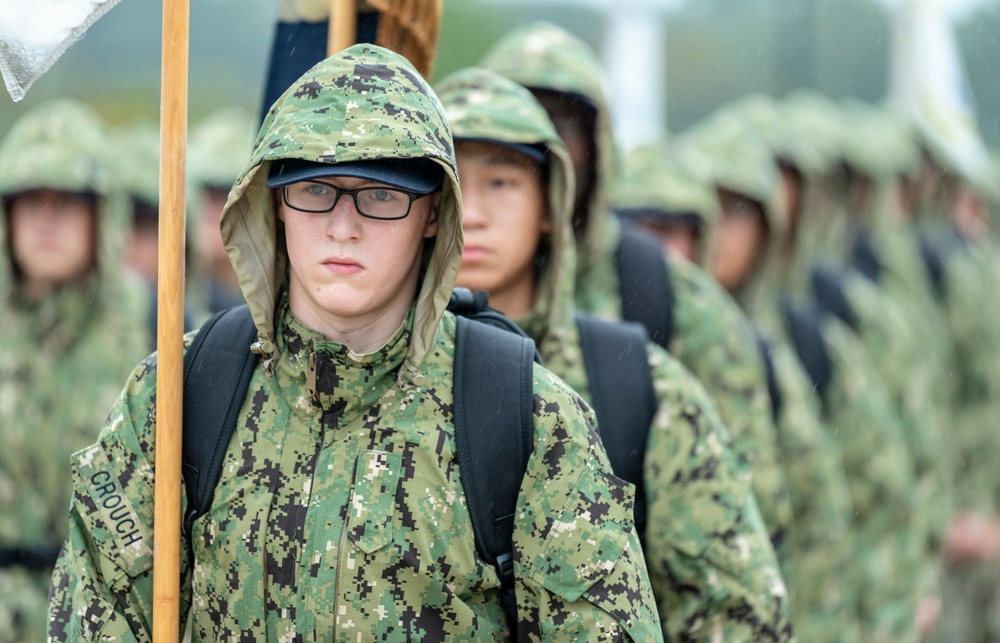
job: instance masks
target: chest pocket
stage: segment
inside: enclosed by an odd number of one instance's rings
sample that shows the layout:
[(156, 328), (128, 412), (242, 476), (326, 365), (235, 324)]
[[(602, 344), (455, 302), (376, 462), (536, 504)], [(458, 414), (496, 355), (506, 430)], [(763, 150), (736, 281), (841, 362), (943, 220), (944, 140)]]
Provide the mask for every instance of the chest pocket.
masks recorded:
[(348, 537), (352, 543), (367, 553), (372, 553), (384, 547), (392, 541), (395, 501), (402, 462), (401, 454), (369, 450), (359, 454), (356, 463), (353, 489), (348, 510)]
[(600, 471), (588, 471), (582, 474), (561, 515), (553, 525), (545, 541), (541, 555), (530, 563), (536, 579), (549, 589), (571, 602), (577, 600), (597, 581), (608, 574), (622, 555), (633, 526), (634, 487), (609, 473)]

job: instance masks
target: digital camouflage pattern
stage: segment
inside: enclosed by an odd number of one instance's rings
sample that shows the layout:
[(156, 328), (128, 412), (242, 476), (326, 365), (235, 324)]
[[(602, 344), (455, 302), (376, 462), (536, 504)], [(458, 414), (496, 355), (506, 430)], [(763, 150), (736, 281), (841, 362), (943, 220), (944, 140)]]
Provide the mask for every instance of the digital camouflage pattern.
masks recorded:
[[(927, 526), (916, 503), (914, 489), (918, 489), (904, 426), (895, 403), (870, 355), (848, 327), (831, 316), (822, 321), (819, 330), (831, 364), (831, 379), (821, 398), (820, 413), (827, 435), (836, 445), (853, 503), (852, 530), (855, 537), (852, 563), (843, 576), (853, 578), (844, 587), (856, 586), (862, 640), (891, 641), (913, 640), (916, 636), (914, 616), (918, 599), (925, 595)], [(778, 344), (789, 345), (788, 329), (780, 307), (782, 300), (804, 286), (797, 266), (810, 264), (803, 255), (815, 246), (802, 241), (801, 235), (809, 235), (809, 220), (819, 216), (810, 206), (825, 203), (821, 190), (812, 191), (818, 166), (815, 155), (805, 154), (811, 160), (803, 168), (805, 204), (796, 228), (779, 224), (771, 229), (786, 236), (769, 239), (770, 251), (766, 264), (758, 268), (768, 277), (751, 296), (741, 297), (752, 309), (753, 316)], [(764, 137), (774, 157), (793, 164), (795, 146), (770, 144), (771, 137)], [(785, 119), (797, 127), (802, 126), (792, 119)]]
[[(257, 121), (249, 110), (229, 105), (212, 112), (197, 124), (191, 132), (188, 159), (187, 187), (190, 196), (189, 229), (197, 230), (198, 238), (192, 239), (191, 247), (197, 252), (192, 253), (186, 286), (188, 306), (197, 320), (202, 321), (216, 312), (243, 303), (242, 295), (233, 283), (219, 276), (219, 272), (227, 275), (231, 269), (219, 251), (218, 227), (219, 205), (210, 197), (212, 191), (228, 191), (241, 173), (257, 133)], [(205, 235), (217, 237), (212, 240)]]
[[(813, 386), (781, 333), (766, 336), (779, 396), (776, 421), (782, 464), (789, 486), (793, 515), (788, 542), (788, 553), (782, 569), (790, 591), (793, 619), (798, 640), (814, 642), (858, 641), (857, 576), (847, 573), (856, 549), (850, 523), (854, 514), (839, 448), (822, 425), (818, 401)], [(687, 203), (683, 210), (701, 216), (705, 237), (712, 240), (721, 208), (714, 196), (716, 180), (737, 192), (752, 192), (761, 199), (770, 199), (776, 187), (773, 173), (759, 172), (757, 178), (746, 176), (748, 168), (761, 167), (771, 162), (765, 148), (762, 161), (753, 162), (754, 150), (734, 150), (731, 144), (723, 150), (700, 149), (691, 133), (683, 140), (647, 145), (629, 155), (628, 169), (633, 173), (620, 197), (640, 211), (662, 211), (674, 207), (674, 203)], [(759, 279), (751, 278), (746, 292), (737, 293), (739, 302), (757, 301), (756, 314), (765, 303), (751, 296)], [(702, 199), (700, 206), (687, 196), (700, 190), (712, 194), (712, 200)], [(741, 135), (738, 140), (745, 149), (753, 140)], [(689, 169), (684, 172), (674, 168), (682, 162)], [(785, 227), (774, 221), (775, 232)], [(744, 180), (731, 181), (732, 174)], [(771, 215), (771, 208), (765, 208), (765, 215)], [(713, 152), (724, 155), (719, 160)]]
[[(0, 547), (58, 548), (67, 533), (66, 513), (72, 484), (67, 467), (71, 453), (91, 442), (132, 365), (146, 353), (149, 341), (146, 330), (147, 300), (142, 286), (123, 277), (124, 208), (109, 161), (110, 142), (102, 122), (90, 109), (68, 100), (42, 104), (17, 121), (0, 144), (0, 196), (5, 202), (14, 193), (42, 187), (71, 191), (91, 191), (97, 194), (97, 267), (84, 285), (67, 285), (38, 297), (28, 297), (15, 273), (6, 220), (0, 229), (0, 334), (4, 339), (0, 359)], [(44, 640), (45, 610), (51, 569), (29, 572), (21, 567), (0, 568), (0, 641)]]
[[(445, 311), (462, 250), (461, 210), (451, 136), (438, 99), (403, 58), (372, 45), (358, 45), (327, 59), (305, 74), (270, 109), (248, 164), (232, 192), (221, 228), (259, 332), (256, 348), (265, 356), (252, 377), (209, 513), (197, 521), (189, 540), (194, 562), (184, 554), (181, 614), (190, 604), (193, 640), (499, 640), (507, 629), (498, 598), (499, 579), (493, 567), (478, 558), (454, 454), (452, 379), (456, 320)], [(287, 279), (287, 257), (277, 235), (272, 193), (265, 185), (270, 162), (284, 157), (328, 162), (417, 157), (435, 159), (446, 172), (438, 214), (439, 230), (416, 301), (401, 326), (382, 349), (363, 356), (328, 340), (294, 320), (281, 293)], [(527, 640), (660, 640), (659, 625), (631, 516), (634, 489), (612, 476), (586, 404), (544, 368), (535, 367), (535, 446), (521, 490), (513, 539), (520, 636)], [(138, 365), (114, 407), (97, 443), (75, 455), (70, 537), (54, 576), (50, 635), (57, 641), (86, 637), (148, 641), (151, 612), (151, 559), (155, 357)], [(310, 378), (316, 378), (315, 395), (305, 392)]]
[[(782, 579), (752, 492), (748, 470), (734, 459), (728, 436), (707, 393), (692, 375), (662, 348), (650, 342), (647, 352), (659, 406), (645, 452), (645, 488), (649, 505), (645, 545), (646, 561), (667, 639), (683, 641), (790, 640), (789, 605)], [(545, 111), (523, 87), (481, 68), (459, 71), (440, 82), (437, 88), (457, 142), (465, 139), (545, 146), (548, 151), (549, 203), (552, 231), (541, 270), (533, 310), (519, 322), (536, 341), (546, 365), (586, 399), (591, 397), (574, 311), (573, 293), (575, 250), (571, 225), (573, 168), (569, 158)], [(603, 436), (614, 436), (614, 424), (599, 427)]]
[[(699, 378), (716, 402), (724, 424), (728, 427), (738, 459), (752, 466), (754, 491), (780, 561), (791, 516), (787, 485), (778, 462), (775, 429), (769, 413), (764, 368), (757, 353), (752, 331), (740, 310), (708, 275), (686, 261), (667, 258), (665, 265), (674, 293), (673, 336), (667, 349)], [(614, 251), (621, 233), (611, 206), (611, 186), (619, 179), (601, 66), (592, 50), (584, 42), (548, 22), (520, 27), (497, 42), (481, 64), (531, 89), (546, 89), (583, 97), (596, 108), (596, 185), (589, 210), (586, 232), (578, 244), (575, 295), (578, 308), (609, 319), (621, 319), (621, 294), (614, 262)]]
[(613, 201), (615, 210), (622, 216), (643, 223), (643, 219), (660, 220), (667, 224), (676, 216), (692, 217), (699, 221), (696, 262), (701, 267), (712, 265), (710, 253), (714, 245), (713, 234), (722, 209), (713, 187), (697, 179), (698, 173), (689, 166), (696, 160), (672, 153), (671, 144), (665, 140), (649, 141), (631, 151), (623, 158), (621, 177), (614, 186)]

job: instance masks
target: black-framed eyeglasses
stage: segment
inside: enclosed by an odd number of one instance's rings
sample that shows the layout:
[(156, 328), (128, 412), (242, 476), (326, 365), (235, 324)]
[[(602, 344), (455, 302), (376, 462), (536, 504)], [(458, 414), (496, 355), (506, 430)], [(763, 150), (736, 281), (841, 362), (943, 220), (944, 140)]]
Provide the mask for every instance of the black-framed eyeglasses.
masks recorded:
[(382, 220), (397, 220), (405, 218), (409, 214), (413, 201), (428, 195), (415, 193), (391, 187), (365, 187), (352, 190), (341, 188), (331, 184), (319, 181), (302, 181), (283, 186), (282, 193), (284, 202), (289, 208), (308, 213), (324, 213), (332, 211), (342, 195), (349, 195), (354, 202), (357, 212), (367, 218)]

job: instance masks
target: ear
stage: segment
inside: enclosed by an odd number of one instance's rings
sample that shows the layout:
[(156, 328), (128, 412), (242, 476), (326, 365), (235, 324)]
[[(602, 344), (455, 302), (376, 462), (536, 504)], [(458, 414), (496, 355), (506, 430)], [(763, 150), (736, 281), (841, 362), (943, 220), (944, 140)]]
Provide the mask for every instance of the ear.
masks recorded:
[(539, 231), (544, 234), (551, 234), (553, 230), (552, 213), (552, 207), (547, 197), (544, 203), (543, 212), (539, 222)]
[(285, 216), (282, 197), (281, 196), (281, 187), (272, 189), (273, 204), (277, 219), (284, 222)]
[(434, 194), (429, 212), (428, 220), (423, 235), (424, 238), (432, 238), (437, 235), (438, 227), (438, 214), (440, 207), (441, 193), (439, 192)]

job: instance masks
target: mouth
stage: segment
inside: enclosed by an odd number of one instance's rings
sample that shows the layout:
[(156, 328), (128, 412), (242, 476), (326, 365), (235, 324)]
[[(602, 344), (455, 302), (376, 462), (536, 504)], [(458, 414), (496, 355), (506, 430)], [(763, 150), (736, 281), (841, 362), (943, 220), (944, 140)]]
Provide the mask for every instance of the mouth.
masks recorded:
[(462, 259), (464, 261), (474, 261), (482, 258), (489, 254), (489, 250), (484, 247), (475, 245), (466, 245), (463, 250)]
[(335, 274), (343, 276), (350, 276), (358, 273), (364, 268), (357, 261), (345, 258), (332, 258), (322, 262), (326, 268)]

